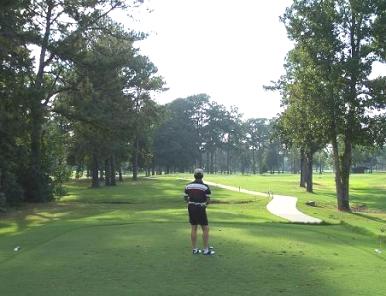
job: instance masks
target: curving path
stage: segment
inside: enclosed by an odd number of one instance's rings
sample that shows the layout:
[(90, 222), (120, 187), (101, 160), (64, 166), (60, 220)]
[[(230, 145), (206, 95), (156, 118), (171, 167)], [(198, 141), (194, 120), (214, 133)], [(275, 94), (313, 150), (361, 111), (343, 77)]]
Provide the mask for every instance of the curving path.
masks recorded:
[(288, 220), (294, 223), (303, 223), (318, 224), (322, 222), (322, 220), (305, 214), (299, 211), (296, 206), (297, 198), (292, 196), (272, 195), (268, 194), (259, 192), (251, 191), (231, 186), (210, 182), (205, 180), (206, 184), (229, 190), (234, 191), (240, 192), (257, 196), (272, 197), (272, 199), (267, 206), (267, 210), (271, 213), (275, 215)]
[(267, 210), (273, 214), (288, 220), (295, 223), (307, 223), (318, 224), (322, 222), (322, 220), (305, 214), (299, 211), (296, 206), (297, 201), (297, 197), (277, 195), (272, 195), (272, 199), (267, 206)]

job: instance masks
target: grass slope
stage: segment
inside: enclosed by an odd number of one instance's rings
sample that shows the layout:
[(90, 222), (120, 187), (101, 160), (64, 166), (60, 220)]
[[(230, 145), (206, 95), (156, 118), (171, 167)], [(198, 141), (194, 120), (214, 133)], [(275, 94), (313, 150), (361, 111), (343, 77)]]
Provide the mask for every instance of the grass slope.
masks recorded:
[[(89, 189), (84, 181), (69, 184), (70, 194), (57, 203), (30, 206), (8, 214), (0, 219), (0, 295), (225, 295), (385, 295), (384, 271), (386, 266), (386, 254), (376, 254), (373, 249), (378, 247), (374, 226), (361, 228), (363, 216), (352, 215), (357, 228), (338, 223), (340, 219), (330, 218), (336, 225), (313, 226), (288, 224), (267, 212), (264, 208), (269, 199), (252, 197), (244, 194), (213, 188), (215, 202), (208, 210), (211, 227), (211, 239), (217, 251), (215, 257), (195, 256), (191, 254), (185, 205), (182, 201), (182, 189), (186, 183), (174, 177), (127, 182), (114, 188)], [(322, 216), (339, 215), (333, 208), (328, 178), (319, 181), (326, 189), (325, 193), (313, 196), (324, 208), (311, 209)], [(241, 187), (262, 192), (264, 177), (247, 180), (242, 175), (220, 181), (221, 176), (207, 177), (214, 182), (246, 182)], [(283, 194), (291, 195), (292, 185), (296, 178), (289, 176), (280, 176), (280, 189)], [(381, 197), (374, 192), (374, 204), (382, 205)], [(365, 196), (366, 188), (363, 184), (354, 184)], [(21, 245), (21, 250), (17, 252), (12, 251), (16, 245)], [(302, 201), (308, 199), (308, 195), (300, 195)], [(375, 208), (382, 215), (383, 207)]]

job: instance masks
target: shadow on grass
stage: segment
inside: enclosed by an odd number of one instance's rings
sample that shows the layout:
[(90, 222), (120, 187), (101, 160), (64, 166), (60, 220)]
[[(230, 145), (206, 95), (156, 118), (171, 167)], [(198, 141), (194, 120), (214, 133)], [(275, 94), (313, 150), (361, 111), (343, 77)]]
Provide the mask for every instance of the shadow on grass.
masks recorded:
[[(91, 295), (105, 295), (109, 293), (116, 295), (127, 295), (128, 291), (133, 295), (206, 295), (210, 287), (210, 295), (358, 295), (365, 292), (373, 295), (377, 288), (376, 281), (381, 282), (381, 274), (368, 281), (362, 278), (368, 265), (358, 266), (346, 258), (357, 255), (356, 245), (362, 246), (360, 239), (353, 239), (342, 226), (330, 227), (324, 233), (322, 226), (305, 226), (270, 223), (249, 223), (214, 220), (210, 230), (217, 250), (217, 255), (211, 259), (203, 256), (191, 257), (189, 245), (189, 225), (175, 224), (168, 213), (157, 213), (156, 216), (168, 219), (165, 223), (153, 222), (111, 226), (107, 224), (83, 227), (78, 223), (72, 226), (81, 227), (44, 244), (44, 248), (38, 248), (20, 259), (7, 264), (7, 272), (0, 272), (5, 283), (4, 290), (13, 296), (24, 290), (13, 282), (11, 276), (18, 272), (19, 277), (34, 282), (38, 277), (45, 278), (49, 275), (49, 280), (34, 286), (37, 295), (43, 295), (53, 285), (58, 287), (55, 295), (81, 295), (85, 293)], [(361, 281), (360, 287), (335, 281), (333, 277), (350, 272), (350, 280)], [(364, 267), (361, 273), (356, 274), (354, 268)], [(32, 265), (36, 260), (40, 260), (39, 269)], [(347, 241), (354, 249), (346, 250)], [(205, 285), (201, 284), (205, 278)]]
[(369, 208), (385, 211), (386, 211), (386, 199), (382, 198), (382, 197), (386, 196), (386, 189), (382, 188), (351, 188), (351, 200), (354, 202), (362, 203), (366, 204)]
[[(146, 201), (129, 204), (91, 204), (79, 202), (62, 202), (31, 210), (34, 217), (42, 219), (41, 224), (49, 227), (29, 227), (33, 223), (26, 214), (24, 223), (31, 231), (17, 233), (9, 237), (8, 246), (12, 246), (17, 242), (22, 245), (22, 252), (3, 261), (0, 276), (4, 283), (2, 290), (8, 296), (24, 294), (27, 286), (31, 295), (49, 295), (55, 286), (55, 295), (158, 295), (206, 295), (210, 287), (210, 295), (358, 295), (364, 293), (375, 295), (381, 288), (381, 275), (370, 276), (366, 272), (375, 261), (364, 248), (371, 244), (370, 240), (341, 226), (299, 225), (269, 222), (268, 218), (260, 217), (252, 212), (242, 213), (253, 210), (253, 204), (246, 204), (244, 209), (219, 204), (208, 210), (211, 223), (211, 236), (218, 250), (215, 258), (191, 257), (189, 243), (189, 229), (185, 206), (177, 195), (165, 201), (154, 203)], [(350, 281), (363, 282), (360, 287), (340, 283), (334, 278), (342, 274), (350, 274)], [(353, 260), (360, 255), (364, 263), (360, 265)], [(198, 285), (204, 278), (206, 285)], [(352, 272), (356, 269), (362, 269), (361, 273)], [(162, 189), (157, 196), (164, 196)], [(122, 193), (124, 198), (129, 200), (126, 194)], [(52, 222), (59, 217), (59, 223)]]
[[(337, 246), (334, 241), (329, 245), (323, 245), (319, 242), (328, 239), (325, 234), (316, 233), (311, 229), (297, 227), (293, 225), (275, 224), (250, 225), (243, 223), (223, 223), (220, 227), (216, 222), (211, 231), (217, 253), (214, 257), (192, 256), (190, 252), (188, 225), (172, 223), (150, 223), (118, 225), (96, 225), (84, 228), (79, 222), (72, 225), (72, 231), (64, 232), (31, 250), (27, 250), (3, 264), (0, 274), (3, 283), (2, 290), (7, 296), (24, 295), (27, 287), (29, 295), (52, 295), (52, 290), (55, 286), (55, 295), (206, 295), (284, 295), (354, 295), (358, 289), (350, 284), (343, 285), (338, 281), (334, 281), (334, 273), (343, 274), (351, 268), (346, 262), (340, 265), (336, 252), (340, 253), (343, 249), (333, 250), (331, 246)], [(368, 285), (365, 280), (360, 288), (361, 292), (365, 290), (372, 295), (372, 280)], [(351, 278), (357, 279), (351, 270)]]
[[(74, 180), (68, 183), (67, 187), (69, 194), (57, 201), (45, 204), (27, 204), (20, 210), (15, 210), (11, 213), (2, 215), (7, 222), (3, 222), (3, 227), (9, 227), (16, 224), (16, 232), (21, 232), (27, 229), (31, 226), (42, 226), (58, 220), (77, 219), (87, 216), (107, 215), (108, 213), (123, 209), (132, 212), (139, 212), (149, 210), (164, 210), (172, 208), (184, 208), (183, 193), (184, 188), (187, 182), (182, 180), (165, 180), (140, 178), (139, 181), (128, 181), (121, 183), (114, 187), (89, 188), (89, 180)], [(223, 189), (214, 189), (215, 202), (222, 203), (242, 203), (256, 199), (246, 195), (238, 193), (233, 193)]]
[(386, 223), (386, 219), (381, 219), (383, 218), (375, 217), (364, 213), (360, 213), (354, 212), (356, 213), (351, 213), (356, 216), (357, 216), (370, 220), (381, 223)]

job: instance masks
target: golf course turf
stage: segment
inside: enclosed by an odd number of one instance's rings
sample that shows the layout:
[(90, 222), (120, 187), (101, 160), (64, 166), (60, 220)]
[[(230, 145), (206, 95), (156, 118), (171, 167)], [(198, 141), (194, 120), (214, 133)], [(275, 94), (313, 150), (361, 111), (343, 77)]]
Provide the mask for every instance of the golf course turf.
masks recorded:
[[(366, 211), (350, 213), (338, 213), (336, 209), (332, 175), (325, 175), (315, 178), (315, 194), (307, 194), (297, 186), (298, 175), (252, 176), (204, 176), (211, 181), (236, 186), (255, 191), (267, 192), (268, 187), (277, 194), (293, 195), (299, 198), (298, 206), (302, 211), (327, 221), (322, 225), (291, 224), (269, 213), (265, 208), (269, 198), (251, 196), (218, 188), (212, 188), (214, 203), (208, 207), (211, 243), (216, 248), (216, 256), (191, 255), (190, 232), (185, 205), (182, 198), (185, 181), (177, 179), (188, 175), (182, 175), (152, 179), (142, 179), (137, 182), (127, 181), (112, 188), (90, 189), (88, 180), (72, 181), (67, 186), (69, 194), (55, 203), (29, 205), (0, 216), (0, 295), (209, 295), (386, 295), (385, 273), (386, 265), (385, 252), (378, 254), (373, 250), (379, 247), (379, 236), (386, 221), (386, 204), (384, 179), (386, 175), (376, 174), (352, 178), (352, 200), (354, 205), (366, 206)], [(311, 199), (317, 202), (318, 207), (307, 207), (304, 202)], [(15, 246), (20, 246), (20, 250), (14, 251)]]

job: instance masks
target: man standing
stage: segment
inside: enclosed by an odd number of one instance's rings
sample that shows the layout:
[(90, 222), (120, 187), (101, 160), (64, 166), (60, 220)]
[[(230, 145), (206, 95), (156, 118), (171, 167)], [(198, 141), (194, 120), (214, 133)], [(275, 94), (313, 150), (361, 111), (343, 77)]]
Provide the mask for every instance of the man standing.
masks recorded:
[(195, 180), (187, 185), (185, 188), (185, 197), (188, 204), (189, 219), (191, 226), (191, 230), (192, 254), (200, 254), (201, 250), (197, 248), (197, 229), (199, 224), (202, 229), (203, 235), (202, 233), (204, 247), (203, 251), (203, 255), (213, 255), (216, 253), (209, 246), (209, 229), (207, 216), (206, 211), (206, 207), (210, 200), (209, 196), (211, 193), (209, 186), (203, 183), (203, 169), (195, 169), (194, 174)]

